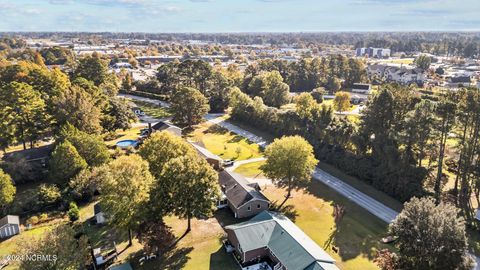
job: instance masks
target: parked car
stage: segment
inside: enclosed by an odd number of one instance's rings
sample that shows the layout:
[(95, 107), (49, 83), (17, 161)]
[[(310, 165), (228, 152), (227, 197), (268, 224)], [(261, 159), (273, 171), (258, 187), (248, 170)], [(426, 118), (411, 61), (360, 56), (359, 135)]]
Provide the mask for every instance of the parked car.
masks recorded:
[(223, 162), (223, 166), (225, 167), (229, 167), (234, 165), (234, 161), (229, 159), (230, 160), (224, 160)]

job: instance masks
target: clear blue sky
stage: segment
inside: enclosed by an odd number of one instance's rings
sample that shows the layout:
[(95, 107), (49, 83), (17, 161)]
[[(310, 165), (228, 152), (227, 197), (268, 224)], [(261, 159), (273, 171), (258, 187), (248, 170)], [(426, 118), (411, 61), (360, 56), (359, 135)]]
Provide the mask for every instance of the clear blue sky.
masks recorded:
[(76, 31), (149, 32), (287, 32), (310, 31), (406, 31), (441, 30), (455, 31), (480, 30), (480, 0), (14, 0), (0, 0), (0, 31)]

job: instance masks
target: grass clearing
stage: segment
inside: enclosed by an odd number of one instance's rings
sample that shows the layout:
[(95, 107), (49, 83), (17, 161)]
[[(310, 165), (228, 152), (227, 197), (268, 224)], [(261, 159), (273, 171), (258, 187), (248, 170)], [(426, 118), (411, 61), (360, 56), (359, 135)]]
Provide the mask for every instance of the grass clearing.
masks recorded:
[[(226, 208), (217, 212), (214, 217), (204, 220), (192, 219), (192, 231), (179, 241), (175, 249), (170, 252), (169, 258), (161, 262), (154, 261), (139, 265), (138, 260), (131, 260), (134, 264), (135, 269), (147, 270), (166, 269), (203, 270), (237, 270), (238, 266), (231, 255), (226, 253), (222, 245), (224, 232), (219, 223), (230, 224), (233, 218), (231, 213)], [(186, 220), (181, 220), (174, 217), (167, 217), (166, 222), (172, 229), (177, 236), (181, 236), (185, 231), (187, 224)]]
[(172, 114), (168, 111), (168, 109), (161, 106), (150, 103), (137, 100), (131, 101), (138, 106), (145, 114), (153, 118), (161, 119), (162, 118), (168, 117)]
[[(327, 251), (337, 262), (339, 269), (350, 270), (359, 269), (366, 270), (379, 268), (373, 263), (377, 250), (385, 248), (392, 248), (392, 246), (383, 245), (380, 241), (387, 233), (387, 224), (380, 220), (363, 209), (326, 186), (314, 180), (305, 190), (293, 191), (293, 197), (289, 199), (283, 207), (282, 212), (287, 216), (321, 247)], [(263, 192), (272, 202), (281, 202), (284, 198), (286, 191), (269, 185)], [(346, 211), (344, 216), (337, 224), (333, 215), (334, 205), (340, 205), (345, 207)], [(335, 245), (340, 251), (336, 254), (332, 249)]]
[(238, 135), (235, 134), (219, 126), (206, 123), (203, 123), (192, 135), (192, 139), (197, 142), (201, 143), (208, 150), (224, 159), (243, 160), (259, 157), (261, 156), (261, 150), (259, 146)]
[(259, 167), (265, 163), (265, 161), (260, 161), (258, 162), (254, 162), (245, 164), (238, 167), (233, 171), (236, 173), (241, 174), (245, 177), (250, 178), (254, 178), (258, 177), (262, 178), (265, 177)]

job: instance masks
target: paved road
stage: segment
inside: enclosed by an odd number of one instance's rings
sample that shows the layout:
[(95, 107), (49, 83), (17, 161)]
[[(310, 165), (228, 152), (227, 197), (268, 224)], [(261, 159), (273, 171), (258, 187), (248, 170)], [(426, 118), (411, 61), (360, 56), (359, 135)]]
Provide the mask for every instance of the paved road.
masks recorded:
[[(399, 213), (358, 190), (348, 184), (324, 171), (317, 167), (312, 175), (314, 179), (323, 183), (335, 190), (382, 220), (388, 223), (392, 222)], [(218, 125), (246, 138), (262, 147), (266, 147), (269, 143), (267, 140), (226, 121), (222, 118), (223, 114), (208, 114), (205, 118), (210, 122)], [(139, 97), (129, 95), (126, 97), (153, 103), (164, 106), (155, 100)], [(480, 257), (474, 256), (477, 263), (473, 270), (480, 270)]]
[[(333, 176), (317, 167), (313, 174), (313, 178), (325, 184), (338, 192), (359, 205), (377, 217), (388, 223), (392, 222), (399, 213), (393, 210), (372, 198), (356, 189), (348, 184)], [(268, 142), (263, 138), (241, 128), (231, 123), (227, 122), (218, 115), (208, 115), (207, 120), (212, 123), (214, 123), (231, 131), (238, 134), (263, 147), (267, 146)]]

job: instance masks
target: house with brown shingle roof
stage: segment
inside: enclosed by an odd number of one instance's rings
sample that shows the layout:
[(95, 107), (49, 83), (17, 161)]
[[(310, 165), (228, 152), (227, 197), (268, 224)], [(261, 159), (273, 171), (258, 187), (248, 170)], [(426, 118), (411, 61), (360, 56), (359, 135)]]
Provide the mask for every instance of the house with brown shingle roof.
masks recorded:
[(219, 181), (221, 189), (227, 200), (227, 204), (234, 214), (235, 218), (243, 218), (253, 216), (265, 210), (268, 210), (271, 202), (263, 195), (258, 184), (256, 183), (251, 183), (241, 175), (224, 170), (219, 172)]

